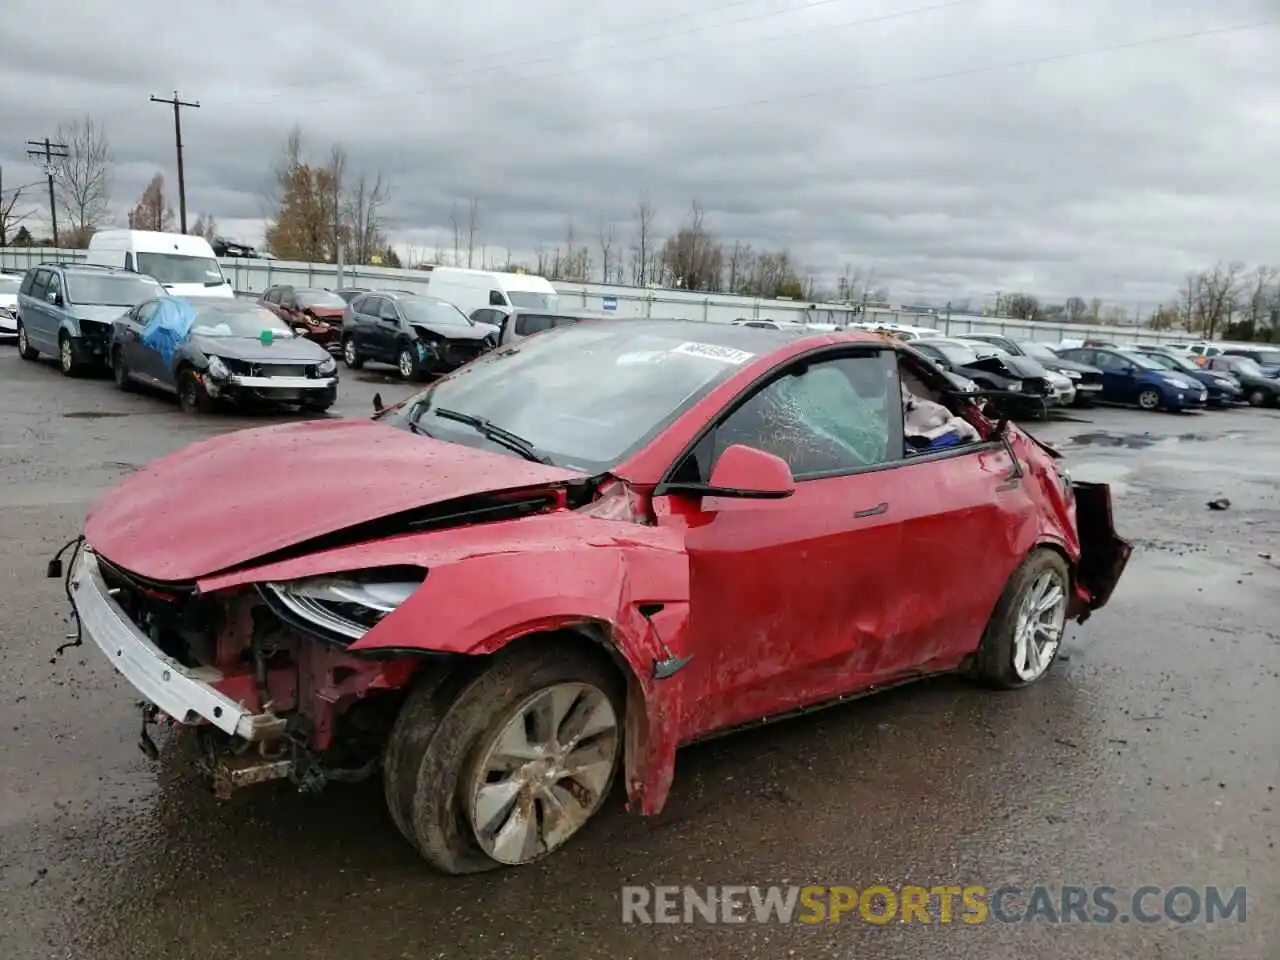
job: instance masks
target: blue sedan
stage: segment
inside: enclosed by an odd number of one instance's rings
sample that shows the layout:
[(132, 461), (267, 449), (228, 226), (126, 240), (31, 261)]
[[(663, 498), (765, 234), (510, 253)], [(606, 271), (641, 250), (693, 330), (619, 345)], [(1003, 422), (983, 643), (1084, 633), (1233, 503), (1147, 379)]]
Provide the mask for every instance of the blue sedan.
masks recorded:
[(1209, 392), (1199, 381), (1183, 373), (1168, 369), (1144, 354), (1111, 348), (1086, 348), (1058, 351), (1063, 358), (1097, 367), (1103, 372), (1102, 400), (1110, 403), (1135, 404), (1142, 409), (1176, 411), (1205, 408)]
[(1223, 407), (1230, 404), (1242, 402), (1244, 398), (1243, 390), (1238, 382), (1227, 374), (1202, 368), (1181, 357), (1166, 353), (1158, 347), (1144, 345), (1129, 348), (1131, 352), (1136, 352), (1169, 370), (1177, 372), (1202, 384), (1207, 392), (1207, 401), (1209, 406)]

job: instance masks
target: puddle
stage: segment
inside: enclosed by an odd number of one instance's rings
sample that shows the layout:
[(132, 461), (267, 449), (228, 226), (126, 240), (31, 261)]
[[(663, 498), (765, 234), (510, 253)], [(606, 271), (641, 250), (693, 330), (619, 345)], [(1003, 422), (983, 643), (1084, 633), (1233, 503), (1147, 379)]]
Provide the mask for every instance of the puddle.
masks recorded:
[(132, 414), (125, 412), (93, 411), (70, 411), (61, 415), (65, 418), (76, 419), (88, 419), (109, 418), (126, 417)]
[(1132, 468), (1122, 464), (1100, 461), (1089, 461), (1081, 463), (1069, 461), (1068, 465), (1072, 478), (1080, 481), (1109, 484), (1113, 496), (1123, 496), (1129, 492), (1131, 486), (1123, 480), (1133, 473)]
[(1208, 442), (1216, 442), (1226, 440), (1239, 440), (1247, 436), (1243, 432), (1221, 433), (1185, 433), (1176, 435), (1158, 436), (1149, 433), (1135, 434), (1117, 434), (1104, 431), (1095, 431), (1075, 435), (1068, 438), (1064, 446), (1087, 447), (1101, 447), (1135, 449), (1145, 449), (1161, 443), (1166, 444)]

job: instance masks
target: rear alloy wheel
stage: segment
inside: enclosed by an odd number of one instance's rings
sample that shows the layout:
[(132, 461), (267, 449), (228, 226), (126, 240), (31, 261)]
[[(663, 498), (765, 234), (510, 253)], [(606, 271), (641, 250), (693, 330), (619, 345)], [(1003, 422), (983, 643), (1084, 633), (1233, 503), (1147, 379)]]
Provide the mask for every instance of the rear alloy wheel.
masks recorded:
[(180, 406), (183, 412), (189, 414), (210, 412), (213, 406), (213, 402), (206, 389), (202, 380), (197, 377), (192, 369), (184, 368), (178, 375), (178, 393)]
[(1268, 403), (1269, 396), (1267, 392), (1261, 388), (1256, 388), (1251, 390), (1248, 396), (1248, 402), (1251, 406), (1258, 407), (1264, 406)]
[(415, 354), (411, 346), (403, 346), (400, 351), (397, 360), (397, 365), (400, 376), (404, 379), (409, 380), (416, 379), (418, 372), (418, 366)]
[(1070, 576), (1066, 562), (1057, 553), (1047, 549), (1039, 549), (1031, 554), (1011, 577), (998, 603), (982, 639), (975, 664), (975, 672), (980, 679), (993, 686), (1009, 689), (1030, 685), (1044, 678), (1059, 653), (1064, 632), (1070, 587)]
[(39, 351), (31, 347), (27, 335), (24, 325), (19, 320), (18, 327), (18, 351), (21, 358), (28, 361), (32, 361), (37, 359), (39, 355)]
[(1152, 388), (1145, 388), (1139, 394), (1137, 399), (1138, 405), (1141, 409), (1149, 411), (1157, 410), (1161, 404), (1161, 397), (1160, 392)]
[(449, 874), (462, 874), (530, 863), (558, 849), (578, 833), (599, 810), (610, 793), (622, 757), (624, 685), (616, 668), (602, 657), (576, 646), (543, 637), (498, 655), (488, 667), (444, 685), (426, 685), (412, 692), (397, 719), (384, 760), (384, 784), (389, 808), (398, 827), (432, 865)]
[(343, 343), (343, 356), (344, 362), (349, 369), (358, 370), (363, 366), (363, 360), (360, 356), (354, 338), (349, 336)]

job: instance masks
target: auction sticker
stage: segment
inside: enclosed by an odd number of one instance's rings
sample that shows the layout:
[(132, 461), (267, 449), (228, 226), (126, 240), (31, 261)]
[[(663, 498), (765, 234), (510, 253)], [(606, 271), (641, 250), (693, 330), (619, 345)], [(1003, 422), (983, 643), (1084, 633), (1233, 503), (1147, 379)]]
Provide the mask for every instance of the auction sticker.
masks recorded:
[(695, 342), (686, 342), (672, 349), (672, 353), (712, 359), (735, 365), (740, 365), (753, 358), (754, 354), (749, 352), (717, 345)]

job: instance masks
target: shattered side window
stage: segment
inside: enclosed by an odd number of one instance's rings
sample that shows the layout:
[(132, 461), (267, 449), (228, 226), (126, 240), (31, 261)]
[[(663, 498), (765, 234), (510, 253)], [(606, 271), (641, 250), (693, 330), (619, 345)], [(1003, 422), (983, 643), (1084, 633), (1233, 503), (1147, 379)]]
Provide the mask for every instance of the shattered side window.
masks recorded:
[(715, 435), (716, 457), (731, 444), (742, 444), (770, 452), (786, 460), (795, 476), (847, 472), (897, 459), (895, 433), (890, 426), (894, 418), (901, 418), (899, 385), (878, 355), (847, 357), (815, 364), (794, 375), (782, 376), (753, 396), (718, 428)]

